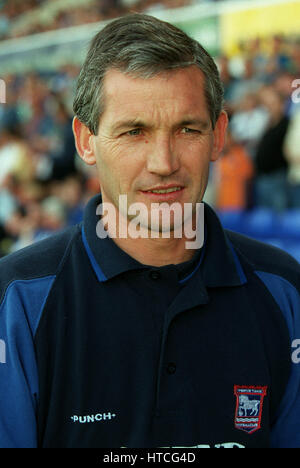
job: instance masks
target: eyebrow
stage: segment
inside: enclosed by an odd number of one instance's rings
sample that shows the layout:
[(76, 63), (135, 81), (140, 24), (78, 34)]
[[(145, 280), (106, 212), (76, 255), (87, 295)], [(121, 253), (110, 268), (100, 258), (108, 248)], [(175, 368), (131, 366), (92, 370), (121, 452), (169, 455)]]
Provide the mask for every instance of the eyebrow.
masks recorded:
[(210, 119), (206, 120), (204, 119), (185, 119), (178, 124), (179, 128), (181, 125), (182, 127), (185, 126), (194, 125), (204, 130), (208, 129), (210, 126)]
[(113, 125), (112, 130), (113, 132), (117, 132), (124, 129), (131, 128), (144, 128), (149, 126), (144, 122), (140, 120), (134, 119), (130, 120), (122, 121), (115, 123), (117, 124)]
[[(118, 132), (124, 130), (128, 128), (150, 128), (154, 127), (141, 120), (137, 119), (132, 119), (118, 122), (112, 127), (112, 132)], [(200, 119), (196, 118), (188, 118), (181, 121), (174, 125), (174, 127), (182, 127), (190, 125), (194, 125), (201, 128), (201, 129), (206, 130), (210, 127), (210, 120)]]

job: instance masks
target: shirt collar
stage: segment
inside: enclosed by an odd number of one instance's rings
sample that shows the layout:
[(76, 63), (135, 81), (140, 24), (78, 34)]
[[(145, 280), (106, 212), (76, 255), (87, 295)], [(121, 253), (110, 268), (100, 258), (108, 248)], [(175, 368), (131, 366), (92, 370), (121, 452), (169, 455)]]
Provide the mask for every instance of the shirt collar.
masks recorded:
[[(207, 287), (230, 286), (235, 286), (243, 284), (247, 281), (237, 256), (216, 215), (212, 209), (205, 202), (205, 242), (203, 248), (196, 252), (192, 260), (175, 266), (177, 270), (180, 282), (184, 283), (199, 270), (201, 269), (204, 283)], [(104, 282), (126, 271), (142, 269), (153, 268), (148, 265), (143, 265), (118, 247), (115, 243), (109, 236), (101, 238), (97, 235), (97, 225), (100, 217), (96, 214), (97, 208), (101, 202), (101, 195), (97, 195), (90, 200), (85, 208), (82, 229), (82, 240), (88, 256), (99, 281)]]
[(205, 253), (202, 269), (202, 274), (204, 282), (207, 287), (239, 286), (248, 282), (239, 258), (226, 232), (223, 228), (219, 219), (216, 214), (209, 205), (205, 203), (205, 222), (207, 230), (207, 237)]

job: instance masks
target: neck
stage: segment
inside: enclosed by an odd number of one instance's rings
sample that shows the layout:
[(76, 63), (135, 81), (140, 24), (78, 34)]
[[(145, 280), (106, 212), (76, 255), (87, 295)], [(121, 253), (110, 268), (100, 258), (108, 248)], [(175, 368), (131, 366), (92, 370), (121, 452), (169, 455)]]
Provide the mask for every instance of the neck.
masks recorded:
[(113, 222), (110, 216), (102, 219), (102, 225), (117, 246), (133, 258), (142, 264), (154, 266), (162, 266), (172, 264), (178, 264), (189, 260), (194, 256), (195, 250), (201, 248), (204, 241), (204, 212), (202, 212), (203, 216), (196, 214), (191, 217), (191, 222), (187, 221), (185, 226), (181, 225), (175, 230), (170, 230), (164, 233), (148, 230), (148, 228), (140, 226), (138, 230), (132, 231), (130, 225), (129, 220), (118, 212), (117, 217), (113, 217)]
[(121, 249), (136, 260), (145, 265), (149, 265), (158, 267), (171, 264), (177, 264), (182, 263), (191, 259), (195, 253), (195, 249), (186, 249), (185, 239), (150, 239), (152, 238), (146, 239), (141, 238), (137, 239), (131, 239), (115, 238), (114, 241)]

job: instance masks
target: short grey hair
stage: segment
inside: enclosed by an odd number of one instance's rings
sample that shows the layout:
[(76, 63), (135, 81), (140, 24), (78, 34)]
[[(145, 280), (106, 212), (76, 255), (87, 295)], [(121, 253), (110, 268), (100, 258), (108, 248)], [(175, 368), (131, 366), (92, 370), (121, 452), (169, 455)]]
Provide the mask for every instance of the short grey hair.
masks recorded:
[(213, 128), (222, 110), (224, 93), (217, 66), (212, 58), (200, 43), (190, 37), (184, 32), (175, 26), (151, 16), (137, 13), (127, 15), (112, 21), (96, 34), (92, 40), (85, 60), (78, 78), (73, 107), (74, 113), (82, 123), (86, 125), (93, 134), (97, 136), (100, 118), (104, 110), (103, 82), (106, 72), (112, 68), (135, 77), (149, 78), (168, 70), (184, 68), (195, 64), (203, 72), (205, 80), (205, 94), (211, 121)]

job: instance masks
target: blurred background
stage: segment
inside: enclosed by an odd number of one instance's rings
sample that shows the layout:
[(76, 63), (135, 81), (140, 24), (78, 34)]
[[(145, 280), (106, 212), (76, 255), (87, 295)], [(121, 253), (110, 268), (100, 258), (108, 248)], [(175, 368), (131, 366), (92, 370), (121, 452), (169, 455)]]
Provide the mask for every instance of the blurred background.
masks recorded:
[(201, 0), (0, 0), (0, 257), (48, 236), (58, 230), (81, 221), (83, 209), (88, 199), (100, 191), (95, 169), (84, 165), (76, 153), (71, 126), (73, 95), (77, 76), (93, 35), (109, 21), (130, 12), (144, 12), (173, 23), (201, 42), (213, 56), (219, 68), (225, 91), (225, 107), (231, 120), (225, 150), (217, 163), (212, 164), (209, 182), (205, 200), (217, 210), (225, 227), (285, 249), (300, 262), (300, 1), (276, 0), (229, 0), (225, 1)]

